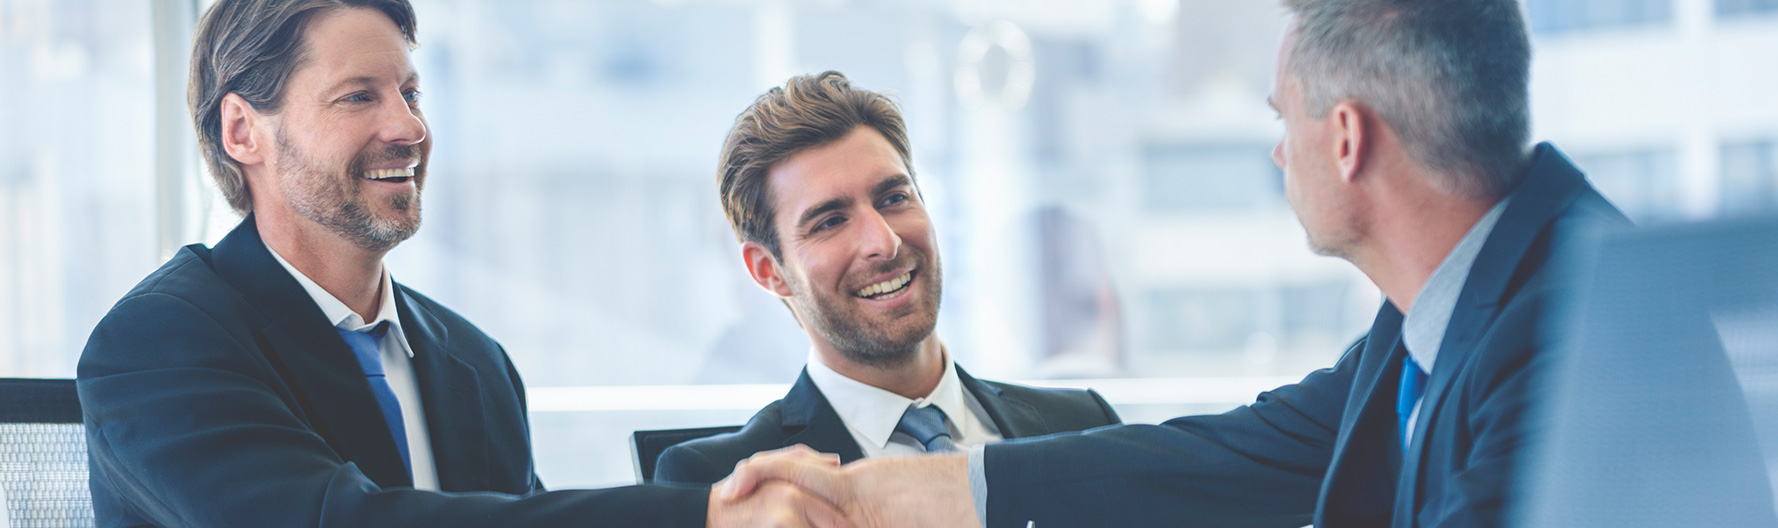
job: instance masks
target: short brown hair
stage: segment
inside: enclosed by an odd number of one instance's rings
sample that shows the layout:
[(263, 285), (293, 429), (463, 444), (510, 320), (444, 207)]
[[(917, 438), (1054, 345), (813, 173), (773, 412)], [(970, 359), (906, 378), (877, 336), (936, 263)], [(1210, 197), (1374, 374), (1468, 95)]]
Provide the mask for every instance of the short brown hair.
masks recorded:
[(280, 110), (288, 79), (306, 60), (307, 48), (302, 37), (309, 21), (322, 12), (342, 8), (369, 8), (389, 16), (411, 46), (415, 44), (416, 16), (408, 0), (219, 0), (207, 10), (196, 27), (188, 88), (188, 100), (202, 153), (211, 174), (230, 206), (243, 215), (252, 211), (251, 195), (242, 169), (224, 150), (221, 127), (221, 102), (228, 93), (238, 94), (259, 112), (273, 114)]
[(817, 75), (797, 76), (763, 94), (738, 116), (724, 143), (718, 173), (719, 196), (728, 220), (739, 240), (756, 242), (767, 248), (776, 259), (782, 257), (773, 222), (775, 212), (765, 176), (773, 165), (799, 152), (840, 140), (859, 126), (870, 126), (882, 135), (898, 153), (913, 179), (910, 148), (903, 119), (896, 101), (882, 93), (855, 88), (844, 75), (836, 71), (827, 71)]

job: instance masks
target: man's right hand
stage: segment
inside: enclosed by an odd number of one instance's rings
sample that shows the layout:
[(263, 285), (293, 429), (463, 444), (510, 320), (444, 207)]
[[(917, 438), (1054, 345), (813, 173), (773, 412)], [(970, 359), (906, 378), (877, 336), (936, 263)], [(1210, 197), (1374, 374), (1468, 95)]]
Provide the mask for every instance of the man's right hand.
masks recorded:
[[(784, 481), (774, 481), (761, 484), (749, 494), (727, 499), (719, 490), (727, 489), (726, 480), (714, 485), (708, 501), (708, 526), (712, 528), (854, 528), (841, 510), (825, 499)], [(839, 465), (838, 456), (820, 453), (801, 445), (790, 448), (754, 455), (753, 459), (793, 459), (798, 462), (835, 467)]]

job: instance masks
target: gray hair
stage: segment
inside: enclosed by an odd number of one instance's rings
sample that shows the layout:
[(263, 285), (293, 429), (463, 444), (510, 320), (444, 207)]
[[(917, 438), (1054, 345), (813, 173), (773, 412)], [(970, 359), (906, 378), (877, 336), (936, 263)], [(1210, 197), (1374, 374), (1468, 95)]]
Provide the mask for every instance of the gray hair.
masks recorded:
[(223, 148), (220, 103), (228, 93), (238, 94), (257, 111), (275, 115), (281, 108), (286, 84), (293, 72), (304, 63), (307, 50), (303, 37), (308, 21), (320, 13), (337, 8), (372, 8), (391, 18), (411, 47), (415, 42), (416, 17), (408, 0), (220, 0), (210, 7), (198, 23), (195, 34), (187, 97), (204, 160), (223, 195), (233, 209), (244, 215), (252, 211), (251, 193), (240, 165)]
[(1530, 131), (1528, 83), (1531, 48), (1518, 0), (1284, 0), (1285, 7), (1296, 16), (1296, 38), (1286, 70), (1298, 83), (1310, 116), (1324, 116), (1339, 101), (1356, 101), (1375, 111), (1394, 130), (1414, 160), (1447, 176), (1432, 183), (1447, 193), (1470, 198), (1497, 198), (1510, 192), (1523, 179)]

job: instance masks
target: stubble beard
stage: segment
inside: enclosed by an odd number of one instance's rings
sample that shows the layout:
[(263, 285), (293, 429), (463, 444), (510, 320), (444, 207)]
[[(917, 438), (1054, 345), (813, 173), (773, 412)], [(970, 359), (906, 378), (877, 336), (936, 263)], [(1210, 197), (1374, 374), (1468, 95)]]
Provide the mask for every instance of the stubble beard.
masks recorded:
[[(897, 318), (890, 325), (873, 325), (850, 299), (839, 299), (816, 293), (800, 278), (790, 281), (793, 292), (792, 300), (801, 314), (805, 314), (816, 333), (836, 349), (842, 356), (855, 363), (881, 369), (893, 369), (907, 364), (915, 358), (923, 342), (933, 334), (942, 290), (942, 277), (935, 259), (928, 265), (919, 267), (917, 285), (923, 298), (911, 306), (914, 311)], [(904, 267), (906, 263), (884, 266), (884, 271)], [(918, 318), (912, 321), (904, 321), (909, 318)], [(851, 296), (849, 292), (841, 294)]]
[(419, 144), (393, 146), (382, 152), (361, 154), (343, 174), (322, 168), (291, 142), (281, 128), (276, 137), (279, 148), (279, 166), (285, 168), (284, 191), (295, 211), (348, 240), (365, 251), (386, 252), (415, 234), (421, 223), (420, 189), (424, 178), (425, 163), (416, 168), (414, 177), (415, 193), (390, 196), (387, 206), (398, 214), (393, 218), (383, 218), (373, 213), (362, 192), (363, 181), (359, 176), (367, 165), (385, 160), (412, 159), (419, 153)]

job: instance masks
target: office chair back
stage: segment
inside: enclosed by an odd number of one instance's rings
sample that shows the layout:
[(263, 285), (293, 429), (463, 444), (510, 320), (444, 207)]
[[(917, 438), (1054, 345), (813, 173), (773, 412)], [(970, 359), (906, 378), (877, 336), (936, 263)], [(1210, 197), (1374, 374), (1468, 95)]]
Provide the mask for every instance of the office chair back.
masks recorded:
[(683, 442), (715, 435), (739, 431), (742, 426), (723, 426), (715, 427), (657, 430), (640, 430), (633, 432), (631, 440), (632, 459), (639, 484), (653, 482), (656, 463), (661, 455), (667, 448)]
[(82, 417), (74, 379), (18, 379), (0, 378), (0, 515), (0, 525), (12, 528), (61, 527), (91, 527), (94, 523), (88, 480), (89, 470)]

